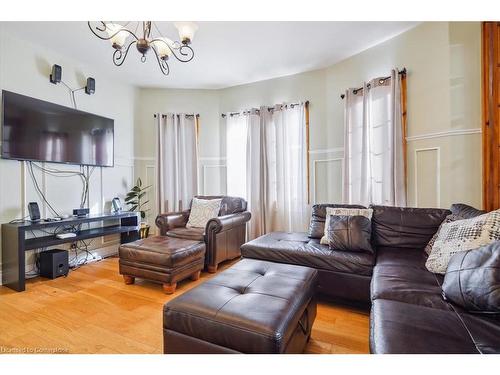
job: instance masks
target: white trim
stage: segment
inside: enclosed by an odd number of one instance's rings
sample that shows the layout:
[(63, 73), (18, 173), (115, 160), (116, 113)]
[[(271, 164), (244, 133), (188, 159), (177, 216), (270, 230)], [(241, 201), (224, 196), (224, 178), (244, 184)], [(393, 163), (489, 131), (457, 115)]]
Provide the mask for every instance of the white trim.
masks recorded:
[(312, 155), (316, 154), (333, 153), (340, 152), (344, 152), (344, 147), (337, 147), (335, 148), (323, 149), (309, 150), (309, 154)]
[(411, 136), (406, 138), (407, 141), (413, 141), (438, 138), (450, 136), (469, 135), (474, 134), (478, 134), (482, 133), (481, 128), (472, 128), (470, 129), (463, 129), (451, 130), (433, 133)]
[[(224, 168), (228, 167), (226, 165), (218, 164), (216, 165), (203, 165), (202, 168), (203, 173), (202, 180), (202, 190), (204, 195), (207, 195), (206, 188), (206, 182), (207, 168)], [(222, 186), (221, 187), (222, 189)]]
[(441, 166), (440, 147), (432, 147), (428, 148), (422, 148), (414, 150), (415, 154), (414, 161), (414, 174), (415, 182), (414, 186), (415, 192), (415, 206), (418, 207), (418, 162), (417, 158), (418, 152), (435, 151), (437, 152), (436, 169), (436, 192), (437, 202), (436, 206), (440, 208), (441, 202), (441, 173), (440, 175)]
[(228, 159), (225, 157), (199, 157), (199, 161), (201, 162), (208, 161), (225, 161)]
[[(343, 177), (344, 163), (344, 159), (342, 156), (341, 158), (321, 159), (319, 159), (313, 160), (312, 181), (313, 186), (312, 189), (313, 196), (312, 203), (317, 205), (316, 179), (317, 175), (316, 174), (316, 168), (318, 163), (340, 162), (341, 162), (341, 173)], [(340, 181), (341, 185), (341, 194), (343, 197), (344, 193), (344, 185), (343, 180)]]
[(131, 159), (138, 161), (154, 161), (157, 159), (154, 157), (143, 157), (135, 156)]

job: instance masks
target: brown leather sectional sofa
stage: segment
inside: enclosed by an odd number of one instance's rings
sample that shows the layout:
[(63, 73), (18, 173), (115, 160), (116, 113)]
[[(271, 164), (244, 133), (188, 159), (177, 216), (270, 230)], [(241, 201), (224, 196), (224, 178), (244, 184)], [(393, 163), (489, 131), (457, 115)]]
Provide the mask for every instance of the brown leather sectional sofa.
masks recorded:
[(459, 204), (451, 206), (451, 210), (373, 206), (372, 229), (372, 242), (376, 255), (367, 252), (331, 251), (328, 246), (319, 244), (319, 238), (323, 235), (326, 209), (336, 205), (314, 205), (309, 233), (271, 233), (241, 246), (243, 257), (261, 259), (275, 262), (304, 265), (316, 268), (319, 272), (319, 292), (335, 299), (371, 306), (370, 329), (370, 348), (372, 353), (500, 353), (500, 318), (494, 315), (473, 314), (443, 299), (441, 287), (443, 276), (431, 273), (425, 267), (426, 255), (424, 248), (446, 216), (451, 213), (468, 218), (484, 213), (469, 206)]

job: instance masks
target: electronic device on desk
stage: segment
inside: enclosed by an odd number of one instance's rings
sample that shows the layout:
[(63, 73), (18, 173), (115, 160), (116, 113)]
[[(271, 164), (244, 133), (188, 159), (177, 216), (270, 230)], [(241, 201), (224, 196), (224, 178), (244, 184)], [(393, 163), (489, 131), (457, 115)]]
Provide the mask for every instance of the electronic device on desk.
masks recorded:
[(113, 211), (114, 213), (118, 213), (122, 211), (122, 208), (120, 199), (118, 197), (114, 197), (116, 198), (113, 198), (112, 203)]
[(56, 278), (60, 276), (67, 276), (69, 272), (69, 260), (68, 253), (66, 250), (55, 249), (46, 251), (40, 253), (39, 256), (40, 276), (52, 279)]
[(37, 202), (30, 202), (28, 205), (28, 210), (30, 218), (30, 221), (35, 222), (40, 221), (40, 211)]
[(73, 209), (73, 215), (79, 217), (84, 217), (88, 215), (89, 213), (89, 209), (87, 208), (76, 208), (78, 209)]
[(68, 232), (66, 233), (62, 233), (56, 234), (56, 238), (60, 239), (64, 239), (73, 238), (77, 236), (77, 234), (72, 232)]

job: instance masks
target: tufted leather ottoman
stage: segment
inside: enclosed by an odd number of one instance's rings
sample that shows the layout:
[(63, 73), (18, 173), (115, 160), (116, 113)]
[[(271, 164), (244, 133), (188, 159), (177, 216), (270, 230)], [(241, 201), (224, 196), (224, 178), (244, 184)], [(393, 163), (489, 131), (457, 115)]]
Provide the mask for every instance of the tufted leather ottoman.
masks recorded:
[(165, 304), (163, 317), (164, 353), (188, 353), (192, 354), (213, 353), (302, 353), (309, 338), (316, 313), (316, 303), (314, 297), (317, 281), (317, 270), (307, 267), (275, 263), (251, 259), (244, 259), (218, 275)]
[(121, 245), (119, 248), (119, 271), (124, 277), (125, 283), (129, 284), (133, 284), (136, 277), (162, 283), (165, 293), (170, 294), (175, 292), (177, 282), (191, 276), (191, 280), (197, 280), (204, 265), (205, 250), (205, 246), (204, 242), (167, 237), (168, 236), (153, 236), (133, 242)]

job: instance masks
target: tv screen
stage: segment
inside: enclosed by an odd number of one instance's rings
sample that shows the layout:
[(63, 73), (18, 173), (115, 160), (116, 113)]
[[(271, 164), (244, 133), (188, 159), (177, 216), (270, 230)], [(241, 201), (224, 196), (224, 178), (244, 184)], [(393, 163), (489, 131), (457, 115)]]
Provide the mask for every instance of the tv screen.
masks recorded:
[(11, 159), (98, 166), (114, 166), (114, 120), (103, 117), (3, 90), (2, 95), (2, 158)]

